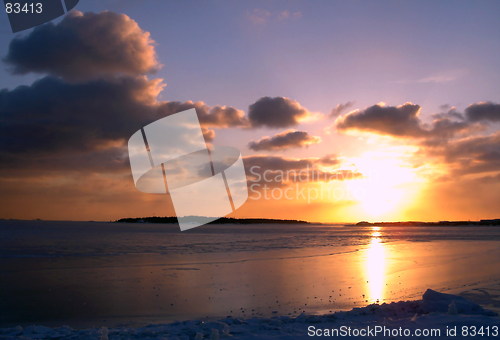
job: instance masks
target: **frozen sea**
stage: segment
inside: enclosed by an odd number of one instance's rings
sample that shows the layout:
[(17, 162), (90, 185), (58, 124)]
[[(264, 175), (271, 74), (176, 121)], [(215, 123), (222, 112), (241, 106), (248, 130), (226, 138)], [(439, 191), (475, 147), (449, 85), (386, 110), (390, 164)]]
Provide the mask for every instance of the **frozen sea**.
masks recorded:
[(271, 225), (208, 225), (181, 233), (176, 225), (87, 222), (16, 221), (4, 220), (0, 222), (0, 327), (26, 326), (32, 324), (51, 326), (93, 327), (142, 326), (151, 323), (165, 323), (183, 320), (216, 320), (229, 316), (242, 319), (323, 314), (378, 303), (417, 299), (429, 288), (448, 293), (459, 294), (492, 310), (500, 311), (500, 227), (459, 226), (455, 227), (365, 227), (330, 225)]

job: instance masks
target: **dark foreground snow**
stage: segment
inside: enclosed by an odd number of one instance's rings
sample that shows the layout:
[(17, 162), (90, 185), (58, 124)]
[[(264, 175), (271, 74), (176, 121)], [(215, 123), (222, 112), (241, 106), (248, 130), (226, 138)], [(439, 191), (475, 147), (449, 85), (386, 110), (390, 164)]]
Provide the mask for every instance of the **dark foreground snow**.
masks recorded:
[(0, 339), (172, 339), (212, 339), (312, 339), (317, 338), (360, 339), (364, 338), (391, 339), (427, 339), (431, 338), (448, 339), (500, 339), (500, 318), (493, 312), (484, 309), (480, 306), (459, 296), (441, 293), (428, 289), (421, 300), (401, 302), (356, 308), (350, 311), (324, 315), (302, 315), (294, 318), (283, 316), (268, 318), (238, 319), (230, 317), (213, 322), (197, 321), (197, 320), (147, 326), (138, 328), (122, 327), (78, 330), (67, 327), (52, 328), (41, 326), (16, 327), (0, 329)]

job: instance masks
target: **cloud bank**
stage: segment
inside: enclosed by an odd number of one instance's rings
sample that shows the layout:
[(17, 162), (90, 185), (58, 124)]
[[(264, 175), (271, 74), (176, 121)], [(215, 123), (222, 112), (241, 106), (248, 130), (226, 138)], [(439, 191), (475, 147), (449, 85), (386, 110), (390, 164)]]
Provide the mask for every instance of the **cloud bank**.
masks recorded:
[(387, 106), (379, 104), (369, 107), (364, 110), (357, 110), (337, 118), (335, 125), (340, 132), (349, 130), (362, 131), (403, 139), (409, 143), (419, 146), (418, 158), (442, 164), (449, 170), (452, 175), (460, 175), (475, 174), (500, 171), (500, 134), (494, 126), (500, 119), (500, 105), (492, 102), (480, 102), (469, 105), (463, 113), (459, 112), (454, 107), (444, 106), (449, 111), (434, 115), (431, 124), (425, 124), (419, 117), (420, 106), (409, 103), (398, 106)]
[(436, 139), (440, 140), (449, 138), (461, 132), (466, 131), (474, 127), (468, 122), (454, 119), (453, 114), (448, 114), (437, 116), (430, 125), (423, 123), (419, 116), (421, 108), (419, 105), (408, 103), (398, 106), (387, 106), (384, 104), (377, 104), (369, 107), (363, 110), (357, 110), (338, 117), (335, 123), (336, 128), (341, 131), (353, 130), (362, 131), (402, 138), (409, 138), (426, 139), (429, 143)]
[[(48, 74), (28, 86), (0, 90), (0, 162), (4, 168), (18, 169), (29, 164), (37, 163), (38, 171), (59, 169), (79, 171), (94, 167), (102, 170), (108, 165), (112, 169), (128, 170), (126, 146), (126, 140), (137, 130), (150, 122), (171, 114), (191, 108), (197, 109), (205, 138), (209, 142), (216, 138), (213, 128), (238, 127), (250, 125), (243, 111), (229, 106), (210, 106), (201, 101), (171, 102), (159, 101), (158, 96), (164, 88), (163, 79), (149, 79), (145, 74), (158, 67), (153, 41), (136, 23), (126, 15), (109, 12), (95, 13), (72, 12), (59, 23), (42, 25), (24, 37), (14, 39), (10, 45), (6, 59), (19, 73), (40, 72)], [(85, 164), (78, 164), (78, 155), (84, 160)], [(89, 161), (93, 154), (94, 161)]]

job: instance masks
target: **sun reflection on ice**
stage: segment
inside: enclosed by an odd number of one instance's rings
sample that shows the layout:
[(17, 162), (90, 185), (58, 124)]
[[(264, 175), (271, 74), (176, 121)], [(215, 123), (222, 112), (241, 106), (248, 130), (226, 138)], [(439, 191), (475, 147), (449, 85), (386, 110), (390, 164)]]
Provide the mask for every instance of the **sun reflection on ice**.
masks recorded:
[(384, 297), (385, 289), (384, 289), (386, 277), (386, 251), (385, 246), (380, 237), (381, 236), (380, 227), (373, 227), (372, 230), (370, 243), (367, 250), (365, 263), (365, 267), (368, 292), (367, 300), (371, 303), (379, 302), (383, 301)]

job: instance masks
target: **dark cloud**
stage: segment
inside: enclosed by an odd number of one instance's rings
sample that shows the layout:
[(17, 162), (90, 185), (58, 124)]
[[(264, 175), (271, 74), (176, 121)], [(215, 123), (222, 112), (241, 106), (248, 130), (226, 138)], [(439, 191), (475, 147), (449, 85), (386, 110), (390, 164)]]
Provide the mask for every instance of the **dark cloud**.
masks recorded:
[(435, 154), (444, 156), (445, 162), (449, 164), (454, 171), (459, 174), (465, 174), (489, 172), (500, 172), (500, 131), (491, 135), (471, 137), (451, 142), (441, 148), (433, 149), (428, 150), (429, 154)]
[(426, 131), (425, 137), (419, 142), (423, 146), (441, 145), (445, 144), (460, 134), (464, 134), (467, 132), (471, 133), (477, 130), (480, 130), (480, 127), (470, 123), (466, 121), (459, 121), (444, 117), (442, 118), (436, 119), (432, 122), (430, 130)]
[(479, 121), (483, 121), (500, 122), (500, 104), (489, 102), (482, 102), (476, 103), (471, 105), (466, 108), (465, 112), (466, 116), (469, 120), (474, 122)]
[(307, 146), (312, 144), (316, 144), (320, 142), (322, 138), (315, 136), (310, 136), (306, 131), (301, 131), (289, 130), (277, 134), (271, 137), (264, 137), (257, 141), (253, 141), (248, 144), (249, 148), (255, 151), (268, 150), (281, 150), (290, 148), (294, 148)]
[(331, 111), (329, 116), (332, 118), (338, 117), (341, 114), (346, 110), (350, 108), (354, 105), (354, 102), (352, 101), (347, 101), (349, 102), (339, 104), (334, 108)]
[(111, 75), (137, 75), (151, 72), (159, 67), (153, 42), (149, 33), (142, 30), (137, 23), (126, 15), (111, 12), (91, 13), (83, 13), (76, 11), (72, 11), (60, 22), (56, 24), (50, 23), (36, 27), (29, 35), (16, 38), (11, 41), (5, 61), (12, 65), (14, 73), (22, 74), (30, 72), (45, 73), (62, 77), (71, 80), (91, 79)]
[(374, 105), (362, 111), (355, 111), (340, 117), (336, 121), (336, 127), (340, 130), (347, 130), (354, 129), (395, 136), (408, 137), (420, 137), (424, 136), (426, 132), (421, 128), (418, 116), (420, 110), (420, 106), (409, 103), (399, 106), (385, 106), (380, 104)]
[(458, 112), (456, 107), (448, 105), (449, 104), (444, 104), (439, 107), (443, 112), (435, 114), (432, 115), (432, 118), (436, 120), (445, 118), (458, 120), (462, 121), (466, 120), (465, 115), (462, 113)]
[(243, 111), (229, 106), (221, 106), (219, 105), (211, 107), (200, 101), (196, 102), (191, 101), (181, 102), (172, 101), (163, 103), (160, 105), (159, 110), (162, 115), (168, 115), (192, 108), (196, 109), (201, 124), (202, 124), (206, 127), (218, 128), (239, 127), (247, 127), (249, 123)]
[[(145, 77), (127, 77), (100, 79), (82, 83), (68, 83), (61, 79), (48, 76), (37, 81), (30, 86), (22, 86), (12, 90), (0, 90), (0, 162), (6, 166), (17, 167), (36, 162), (41, 169), (52, 169), (56, 164), (65, 169), (71, 168), (77, 170), (94, 166), (101, 169), (107, 164), (112, 170), (121, 162), (116, 162), (116, 156), (111, 157), (109, 149), (114, 149), (117, 155), (126, 155), (126, 142), (131, 135), (143, 126), (167, 115), (191, 108), (196, 108), (202, 122), (203, 133), (208, 143), (215, 139), (215, 131), (206, 126), (240, 124), (234, 118), (234, 112), (240, 112), (232, 107), (217, 106), (213, 108), (201, 102), (159, 102), (156, 97), (163, 87), (160, 79), (149, 80)], [(86, 163), (79, 166), (76, 155), (82, 155), (81, 161)], [(66, 160), (64, 164), (60, 161), (54, 162), (54, 158)], [(92, 153), (95, 157), (95, 162), (90, 160)], [(205, 126), (204, 119), (210, 122)]]
[(143, 78), (122, 78), (110, 80), (99, 80), (77, 84), (69, 84), (57, 78), (45, 77), (29, 86), (22, 86), (10, 91), (5, 89), (0, 91), (0, 144), (2, 152), (17, 153), (51, 153), (65, 151), (94, 149), (107, 142), (128, 138), (134, 132), (148, 122), (156, 118), (154, 99), (160, 85), (157, 81)]
[(434, 115), (434, 119), (431, 124), (426, 124), (421, 121), (419, 117), (420, 106), (410, 103), (406, 103), (399, 106), (385, 106), (380, 104), (374, 105), (362, 111), (355, 111), (339, 117), (336, 121), (336, 128), (342, 131), (349, 130), (355, 130), (364, 131), (401, 138), (412, 138), (421, 139), (423, 144), (430, 144), (441, 143), (451, 138), (460, 133), (472, 130), (478, 127), (465, 120), (462, 115), (458, 113), (453, 109), (445, 113)]
[(311, 116), (311, 112), (310, 112), (296, 101), (285, 97), (262, 97), (254, 103), (249, 106), (248, 117), (252, 127), (260, 127), (281, 128), (295, 126), (302, 120), (306, 119)]

